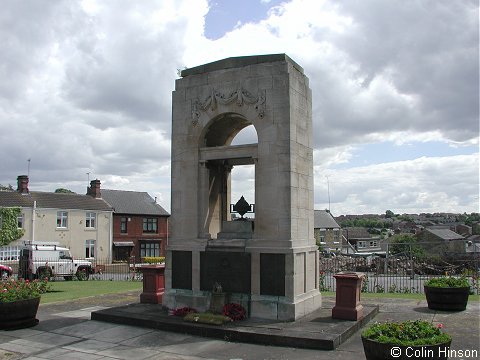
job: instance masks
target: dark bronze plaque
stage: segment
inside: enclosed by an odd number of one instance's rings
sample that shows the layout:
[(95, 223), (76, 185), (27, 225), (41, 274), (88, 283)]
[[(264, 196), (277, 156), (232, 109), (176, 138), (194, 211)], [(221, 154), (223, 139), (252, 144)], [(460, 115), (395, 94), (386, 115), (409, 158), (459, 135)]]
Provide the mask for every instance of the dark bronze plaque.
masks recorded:
[(285, 296), (285, 254), (260, 254), (260, 295)]
[(172, 251), (172, 288), (177, 289), (192, 289), (192, 252), (188, 251)]
[(250, 293), (251, 285), (251, 257), (249, 253), (234, 253), (215, 251), (201, 252), (200, 258), (201, 262), (200, 266), (201, 270), (200, 287), (202, 291), (211, 291), (215, 282), (221, 284), (224, 292), (237, 293)]

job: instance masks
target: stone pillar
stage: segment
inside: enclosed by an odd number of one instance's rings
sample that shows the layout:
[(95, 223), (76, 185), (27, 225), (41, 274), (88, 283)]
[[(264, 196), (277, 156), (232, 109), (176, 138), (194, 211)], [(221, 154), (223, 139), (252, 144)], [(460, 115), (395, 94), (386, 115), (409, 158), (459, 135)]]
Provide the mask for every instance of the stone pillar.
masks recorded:
[(199, 164), (199, 190), (198, 194), (199, 198), (198, 204), (199, 220), (200, 224), (199, 225), (199, 238), (210, 238), (210, 235), (208, 227), (207, 221), (209, 206), (208, 197), (209, 199), (209, 172), (206, 161), (201, 161)]
[(143, 291), (140, 295), (140, 303), (146, 303), (161, 304), (165, 288), (165, 275), (164, 277), (165, 265), (149, 265), (147, 266), (142, 266), (140, 269), (143, 275)]
[(353, 272), (341, 272), (334, 275), (336, 282), (336, 303), (332, 311), (332, 318), (357, 321), (363, 318), (363, 307), (360, 303), (361, 285), (362, 281), (365, 276), (363, 273)]

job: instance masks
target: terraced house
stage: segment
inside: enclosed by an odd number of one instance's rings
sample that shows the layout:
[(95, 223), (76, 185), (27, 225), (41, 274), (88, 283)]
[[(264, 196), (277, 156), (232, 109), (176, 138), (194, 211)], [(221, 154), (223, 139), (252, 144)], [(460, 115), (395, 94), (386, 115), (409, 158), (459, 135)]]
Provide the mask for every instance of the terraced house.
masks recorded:
[(168, 219), (170, 215), (161, 205), (146, 192), (115, 190), (102, 189), (102, 198), (114, 209), (113, 222), (113, 260), (126, 260), (132, 257), (138, 262), (145, 257), (153, 257), (164, 256), (166, 244), (168, 239)]
[(18, 240), (0, 249), (0, 261), (17, 259), (20, 246), (26, 241), (40, 241), (57, 242), (62, 246), (70, 248), (73, 256), (79, 258), (112, 260), (112, 230), (113, 208), (100, 198), (100, 180), (93, 180), (87, 191), (87, 195), (82, 195), (70, 193), (60, 193), (28, 191), (29, 179), (25, 174), (17, 177), (17, 191), (0, 191), (0, 207), (17, 207), (21, 208), (21, 214), (18, 218), (18, 227), (24, 229), (24, 235)]

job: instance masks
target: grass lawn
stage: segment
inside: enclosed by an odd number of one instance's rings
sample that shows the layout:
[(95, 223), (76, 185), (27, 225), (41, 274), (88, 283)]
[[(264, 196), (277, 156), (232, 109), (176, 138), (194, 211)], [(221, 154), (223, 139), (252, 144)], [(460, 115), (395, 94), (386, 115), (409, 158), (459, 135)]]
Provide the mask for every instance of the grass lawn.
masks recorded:
[[(41, 301), (42, 304), (68, 300), (73, 300), (86, 297), (140, 290), (143, 288), (143, 282), (139, 281), (57, 281), (55, 282), (50, 282), (52, 292), (42, 294)], [(364, 300), (379, 298), (395, 298), (404, 299), (425, 300), (425, 294), (409, 293), (411, 294), (395, 293), (362, 293), (360, 298)], [(469, 295), (469, 301), (480, 301), (480, 295)], [(335, 292), (322, 292), (322, 296), (329, 297), (335, 297)]]
[(102, 295), (106, 294), (119, 293), (131, 291), (140, 290), (143, 288), (143, 282), (139, 281), (60, 281), (56, 282), (50, 282), (51, 288), (51, 292), (46, 293), (41, 295), (41, 304), (69, 300), (74, 300), (79, 298)]

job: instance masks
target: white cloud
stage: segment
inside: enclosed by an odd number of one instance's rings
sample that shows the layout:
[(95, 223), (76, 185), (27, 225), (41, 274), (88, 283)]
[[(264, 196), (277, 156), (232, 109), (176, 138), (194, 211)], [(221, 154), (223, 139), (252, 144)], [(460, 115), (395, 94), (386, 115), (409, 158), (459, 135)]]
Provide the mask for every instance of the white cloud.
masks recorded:
[(446, 157), (423, 157), (410, 161), (403, 161), (337, 170), (333, 169), (323, 170), (316, 168), (315, 187), (315, 203), (317, 209), (328, 208), (328, 191), (326, 178), (320, 176), (328, 171), (330, 187), (331, 211), (335, 214), (382, 213), (389, 209), (397, 213), (409, 213), (445, 211), (460, 212), (478, 212), (479, 158), (477, 154)]
[[(290, 0), (271, 8), (266, 18), (258, 22), (244, 21), (220, 39), (213, 41), (204, 36), (205, 16), (209, 10), (208, 0), (161, 0), (145, 2), (121, 2), (110, 0), (27, 2), (6, 0), (0, 16), (0, 36), (3, 40), (0, 60), (0, 152), (5, 155), (0, 164), (0, 184), (15, 183), (16, 176), (26, 171), (26, 159), (31, 158), (31, 189), (51, 190), (62, 186), (84, 193), (87, 171), (110, 187), (145, 189), (170, 205), (169, 164), (171, 120), (171, 97), (177, 70), (232, 56), (274, 53), (287, 53), (304, 68), (312, 89), (315, 152), (316, 204), (324, 207), (324, 175), (328, 174), (339, 212), (384, 212), (387, 207), (417, 211), (428, 208), (434, 211), (471, 209), (478, 212), (478, 197), (463, 193), (458, 183), (473, 194), (478, 192), (478, 154), (469, 157), (421, 158), (421, 152), (414, 161), (379, 164), (363, 168), (348, 168), (359, 146), (389, 141), (398, 145), (434, 141), (457, 147), (478, 145), (478, 77), (478, 2), (470, 0), (460, 2), (435, 0), (394, 2), (381, 0), (367, 0), (360, 2), (338, 2), (326, 0)], [(243, 136), (246, 141), (254, 137), (248, 133)]]

